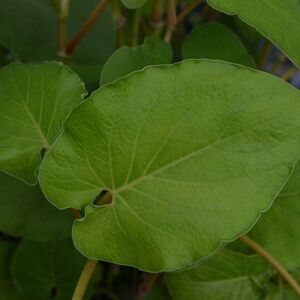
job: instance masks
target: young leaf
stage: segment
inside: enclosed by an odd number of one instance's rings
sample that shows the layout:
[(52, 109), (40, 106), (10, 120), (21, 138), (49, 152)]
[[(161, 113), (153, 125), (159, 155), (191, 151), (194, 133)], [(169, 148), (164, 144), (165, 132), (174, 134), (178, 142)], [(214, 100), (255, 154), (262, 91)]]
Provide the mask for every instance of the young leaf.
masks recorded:
[(85, 218), (74, 223), (73, 238), (77, 247), (87, 256), (133, 266), (150, 271), (174, 270), (196, 262), (213, 253), (223, 241), (232, 240), (249, 230), (257, 219), (261, 211), (267, 209), (287, 179), (300, 152), (300, 93), (290, 85), (273, 76), (236, 65), (208, 60), (190, 60), (170, 66), (150, 67), (103, 87), (75, 110), (67, 121), (65, 130), (43, 161), (40, 174), (41, 187), (50, 201), (60, 208), (72, 207), (81, 208), (90, 204), (102, 190), (109, 190), (113, 196), (112, 204), (100, 207), (87, 206)]
[(184, 59), (206, 58), (222, 60), (232, 62), (251, 67), (255, 67), (255, 63), (252, 57), (248, 53), (238, 36), (225, 26), (219, 23), (212, 22), (207, 24), (196, 26), (183, 43), (182, 48), (182, 54)]
[(299, 31), (300, 25), (300, 6), (298, 0), (284, 0), (286, 1), (278, 0), (267, 1), (255, 0), (250, 1), (248, 0), (208, 0), (207, 2), (216, 9), (230, 15), (237, 15), (244, 21), (250, 25), (254, 26), (259, 32), (269, 39), (286, 53), (287, 56), (300, 68), (300, 51), (299, 53), (300, 37)]
[(20, 181), (3, 173), (0, 173), (0, 230), (16, 237), (24, 237), (31, 240), (42, 241), (47, 241), (56, 240), (70, 236), (73, 219), (69, 211), (59, 211), (50, 204), (44, 197), (38, 186), (31, 187)]
[(12, 242), (4, 240), (0, 238), (0, 292), (1, 300), (25, 300), (25, 298), (20, 295), (13, 284), (12, 279), (10, 275), (9, 269), (13, 252), (15, 248), (15, 246)]
[(21, 293), (27, 296), (32, 300), (48, 300), (52, 294), (54, 297), (50, 299), (61, 300), (71, 299), (74, 290), (82, 269), (86, 259), (80, 255), (75, 249), (70, 239), (68, 239), (54, 243), (40, 243), (23, 240), (18, 246), (13, 257), (11, 272), (15, 285)]
[(260, 282), (269, 275), (270, 267), (262, 258), (257, 255), (248, 256), (240, 253), (227, 250), (223, 250), (218, 254), (204, 262), (198, 267), (187, 271), (175, 273), (169, 273), (165, 275), (165, 279), (173, 299), (176, 300), (197, 300), (199, 299), (212, 300), (216, 299), (221, 300), (235, 299), (252, 300), (257, 300), (262, 299), (258, 287)]
[(31, 184), (36, 183), (35, 173), (41, 162), (41, 153), (49, 148), (61, 130), (63, 123), (70, 113), (73, 108), (80, 102), (85, 94), (84, 86), (76, 74), (66, 67), (57, 63), (45, 63), (36, 66), (14, 63), (0, 69), (0, 169)]
[(300, 268), (300, 234), (299, 230), (300, 226), (300, 163), (298, 162), (293, 173), (293, 174), (284, 190), (280, 193), (271, 209), (262, 216), (262, 217), (251, 232), (251, 236), (285, 266), (287, 269), (292, 270), (296, 268)]
[(120, 48), (110, 56), (102, 70), (100, 84), (105, 84), (109, 83), (134, 71), (142, 69), (147, 66), (152, 65), (167, 64), (171, 63), (173, 54), (171, 46), (158, 38), (150, 37), (151, 38), (146, 38), (144, 44), (138, 47), (132, 48), (125, 46)]

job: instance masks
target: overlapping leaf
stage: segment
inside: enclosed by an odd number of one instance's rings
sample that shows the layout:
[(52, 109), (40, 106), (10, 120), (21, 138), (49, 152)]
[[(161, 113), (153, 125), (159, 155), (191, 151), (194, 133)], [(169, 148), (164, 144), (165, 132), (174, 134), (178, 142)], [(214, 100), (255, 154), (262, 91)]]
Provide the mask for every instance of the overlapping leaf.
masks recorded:
[(76, 246), (87, 256), (133, 266), (150, 271), (174, 270), (196, 262), (214, 252), (224, 240), (230, 240), (247, 231), (256, 221), (261, 211), (267, 209), (287, 179), (300, 152), (300, 95), (298, 91), (276, 77), (239, 66), (208, 60), (192, 60), (170, 66), (148, 68), (102, 88), (76, 109), (68, 120), (65, 130), (43, 161), (40, 176), (41, 185), (48, 198), (59, 208), (70, 207), (81, 208), (90, 204), (103, 189), (109, 190), (113, 196), (112, 204), (100, 207), (87, 206), (85, 219), (75, 222), (73, 236)]
[(245, 0), (208, 0), (208, 3), (215, 8), (227, 14), (233, 15), (237, 14), (241, 19), (250, 25), (254, 26), (259, 32), (269, 39), (285, 52), (290, 59), (300, 68), (300, 54), (299, 50), (300, 40), (299, 30), (300, 26), (300, 6), (298, 0), (287, 0), (283, 1), (279, 0), (251, 0), (253, 1)]
[(29, 183), (36, 183), (35, 173), (41, 162), (41, 153), (49, 148), (61, 130), (63, 123), (72, 110), (82, 99), (85, 94), (84, 86), (76, 74), (66, 67), (57, 63), (44, 63), (40, 65), (27, 65), (18, 63), (14, 63), (0, 69), (0, 170), (15, 176)]
[(129, 8), (130, 9), (135, 9), (140, 7), (145, 4), (147, 0), (121, 0), (125, 6)]
[(19, 294), (14, 285), (9, 270), (12, 256), (16, 245), (9, 241), (4, 240), (0, 238), (0, 294), (1, 300), (27, 300)]
[(63, 300), (70, 299), (74, 290), (84, 264), (85, 260), (75, 249), (72, 244), (71, 240), (67, 239), (56, 243), (40, 243), (23, 240), (18, 246), (14, 254), (11, 269), (12, 276), (15, 284), (18, 289), (22, 294), (27, 296), (30, 300), (46, 300), (50, 299)]
[(165, 278), (173, 300), (183, 300), (187, 299), (192, 300), (212, 300), (216, 299), (221, 300), (237, 299), (250, 300), (257, 300), (262, 299), (262, 295), (259, 290), (260, 283), (269, 276), (270, 268), (264, 260), (257, 255), (248, 256), (240, 253), (227, 250), (223, 251), (204, 262), (200, 266), (190, 270), (182, 272), (166, 274)]
[(172, 51), (171, 46), (158, 38), (146, 38), (144, 44), (135, 48), (131, 48), (126, 46), (122, 47), (112, 54), (105, 64), (102, 70), (101, 77), (101, 84), (106, 84), (126, 75), (134, 71), (136, 71), (150, 65), (169, 64), (172, 60)]
[(255, 66), (254, 60), (248, 53), (246, 49), (236, 34), (222, 24), (213, 22), (207, 24), (196, 26), (183, 43), (182, 48), (183, 59), (207, 58), (212, 59), (217, 59), (232, 62), (251, 67)]
[(38, 186), (31, 187), (22, 182), (3, 173), (0, 173), (0, 231), (4, 232), (17, 237), (24, 237), (32, 240), (41, 241), (45, 241), (56, 240), (70, 236), (73, 219), (69, 211), (59, 211), (50, 204), (44, 197)]
[(251, 232), (251, 236), (260, 244), (265, 248), (289, 270), (293, 270), (296, 268), (300, 268), (300, 234), (299, 230), (300, 226), (300, 163), (297, 164), (293, 174), (284, 190), (279, 195), (271, 209), (262, 216), (262, 217)]

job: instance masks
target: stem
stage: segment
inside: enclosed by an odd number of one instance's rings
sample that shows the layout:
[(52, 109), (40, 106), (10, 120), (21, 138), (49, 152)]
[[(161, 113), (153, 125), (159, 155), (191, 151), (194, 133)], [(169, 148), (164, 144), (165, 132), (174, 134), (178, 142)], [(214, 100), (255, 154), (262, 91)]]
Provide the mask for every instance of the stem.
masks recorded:
[(67, 42), (66, 25), (66, 21), (69, 13), (69, 0), (60, 0), (60, 7), (58, 13), (58, 31), (59, 47), (59, 51), (58, 55), (63, 59), (66, 57), (65, 52), (65, 50)]
[(176, 13), (176, 8), (175, 1), (173, 0), (168, 0), (167, 13), (167, 28), (164, 39), (166, 41), (164, 42), (170, 43), (172, 36), (174, 30), (175, 30), (177, 22)]
[(73, 38), (67, 46), (66, 48), (66, 52), (68, 55), (72, 54), (74, 50), (81, 40), (91, 27), (96, 21), (100, 14), (102, 13), (109, 1), (110, 0), (101, 0), (98, 5), (95, 9), (90, 15), (82, 27)]
[(132, 27), (132, 33), (131, 46), (137, 46), (138, 42), (139, 34), (140, 25), (141, 15), (141, 9), (137, 9), (133, 12)]
[(258, 63), (258, 67), (261, 69), (263, 69), (264, 65), (265, 65), (268, 58), (273, 45), (272, 44), (269, 40), (265, 40), (265, 42), (262, 49), (260, 57)]
[(127, 22), (126, 18), (122, 13), (122, 8), (121, 4), (119, 0), (110, 0), (110, 6), (112, 14), (116, 28), (116, 32), (117, 38), (118, 47), (120, 47), (125, 44), (125, 42), (124, 29)]
[[(165, 40), (166, 42), (170, 42), (171, 39), (174, 31), (177, 25), (183, 22), (186, 17), (199, 5), (205, 2), (203, 1), (205, 0), (194, 0), (191, 4), (185, 7), (184, 9), (178, 16), (174, 26), (172, 27), (171, 28), (168, 24), (168, 28), (165, 36)], [(168, 14), (169, 17), (169, 12)], [(168, 23), (169, 25), (169, 20)], [(167, 10), (169, 11), (169, 9)]]
[(83, 269), (76, 287), (73, 295), (72, 300), (82, 300), (84, 296), (86, 290), (90, 279), (94, 271), (97, 264), (97, 260), (87, 259), (87, 260)]
[(138, 294), (136, 298), (136, 300), (143, 300), (151, 291), (157, 280), (161, 274), (159, 273), (147, 273), (146, 272), (144, 281), (139, 285), (138, 290)]
[(186, 7), (179, 15), (177, 19), (179, 25), (185, 18), (185, 17), (189, 15), (196, 7), (204, 2), (203, 0), (194, 0), (191, 4)]
[(162, 0), (153, 0), (153, 2), (151, 14), (149, 21), (149, 24), (152, 30), (151, 30), (152, 35), (159, 35), (164, 24), (163, 15), (164, 17), (164, 1)]
[(298, 71), (298, 69), (294, 66), (289, 67), (280, 77), (284, 80), (287, 81), (291, 79)]
[(255, 251), (260, 255), (267, 260), (267, 262), (271, 264), (272, 266), (279, 274), (290, 286), (296, 292), (299, 297), (300, 295), (300, 287), (296, 281), (290, 274), (283, 266), (280, 262), (279, 262), (269, 253), (261, 246), (247, 236), (241, 236), (239, 239)]
[(80, 213), (77, 209), (71, 208), (70, 207), (70, 211), (74, 218), (75, 219), (80, 219), (81, 218), (81, 214)]

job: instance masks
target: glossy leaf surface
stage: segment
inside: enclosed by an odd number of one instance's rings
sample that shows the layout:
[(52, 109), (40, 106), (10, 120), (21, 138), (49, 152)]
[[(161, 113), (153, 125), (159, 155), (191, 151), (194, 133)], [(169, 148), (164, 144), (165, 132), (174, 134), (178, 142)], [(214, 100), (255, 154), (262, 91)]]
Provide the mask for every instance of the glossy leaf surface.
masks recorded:
[[(217, 61), (195, 60), (169, 66), (148, 68), (102, 88), (74, 110), (67, 122), (65, 131), (58, 139), (53, 148), (44, 158), (41, 169), (40, 180), (44, 192), (50, 201), (60, 208), (72, 207), (79, 208), (87, 206), (85, 218), (74, 223), (73, 238), (78, 249), (87, 256), (133, 266), (150, 271), (174, 270), (196, 262), (208, 256), (218, 248), (223, 241), (233, 239), (249, 230), (256, 221), (261, 211), (268, 208), (286, 181), (300, 152), (300, 95), (298, 91), (278, 78), (250, 69)], [(88, 206), (104, 188), (113, 194), (112, 204), (100, 207)]]
[(283, 1), (279, 0), (218, 0), (208, 0), (207, 2), (216, 9), (230, 15), (237, 15), (244, 21), (250, 25), (254, 26), (259, 32), (269, 39), (286, 53), (289, 58), (300, 68), (300, 54), (299, 50), (300, 40), (299, 30), (300, 26), (300, 5), (298, 0), (287, 0)]
[(0, 170), (17, 177), (31, 184), (36, 182), (36, 172), (40, 164), (42, 152), (49, 148), (61, 130), (63, 123), (72, 110), (82, 99), (85, 94), (85, 90), (83, 85), (78, 76), (68, 68), (57, 63), (47, 63), (39, 65), (27, 65), (18, 63), (14, 63), (0, 69)]

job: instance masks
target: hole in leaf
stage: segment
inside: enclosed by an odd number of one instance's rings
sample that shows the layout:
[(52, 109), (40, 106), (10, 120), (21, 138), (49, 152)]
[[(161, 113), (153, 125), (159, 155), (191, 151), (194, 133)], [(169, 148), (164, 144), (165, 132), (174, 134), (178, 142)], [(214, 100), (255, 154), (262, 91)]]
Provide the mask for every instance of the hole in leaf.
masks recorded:
[(94, 205), (96, 206), (107, 205), (112, 203), (112, 193), (108, 190), (101, 190), (101, 191), (98, 196), (97, 196), (93, 202)]
[(43, 160), (45, 153), (46, 155), (47, 149), (46, 148), (42, 148), (40, 151), (40, 155)]

